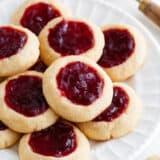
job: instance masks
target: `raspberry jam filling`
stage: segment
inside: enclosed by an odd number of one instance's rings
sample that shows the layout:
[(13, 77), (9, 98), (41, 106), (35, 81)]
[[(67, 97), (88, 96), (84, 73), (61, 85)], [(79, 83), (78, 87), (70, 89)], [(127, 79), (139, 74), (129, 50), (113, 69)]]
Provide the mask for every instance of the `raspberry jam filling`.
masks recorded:
[(15, 111), (19, 113), (25, 115), (23, 116), (31, 117), (39, 115), (46, 111), (48, 108), (49, 107), (43, 95), (42, 90), (42, 79), (36, 76), (29, 76), (31, 75), (26, 76), (24, 75), (9, 81), (6, 86), (6, 88), (5, 101), (8, 106), (9, 107)]
[(129, 31), (125, 29), (111, 29), (103, 32), (105, 37), (105, 45), (102, 56), (99, 61), (98, 64), (104, 67), (110, 68), (111, 67), (122, 64), (124, 62), (131, 56), (134, 51), (135, 47), (135, 41), (133, 37)]
[(63, 20), (53, 28), (50, 29), (50, 32), (48, 36), (48, 40), (50, 45), (55, 51), (59, 53), (63, 56), (72, 55), (79, 55), (87, 51), (93, 47), (94, 45), (94, 38), (92, 30), (90, 29), (88, 25), (82, 22), (69, 21)]
[(123, 113), (125, 112), (128, 106), (129, 102), (129, 98), (126, 92), (120, 87), (114, 87), (114, 92), (112, 102), (110, 106), (103, 112), (92, 121), (103, 121), (110, 122), (117, 118)]
[(92, 104), (95, 100), (101, 96), (103, 90), (104, 82), (95, 69), (91, 67), (86, 64), (77, 61), (77, 62), (70, 63), (60, 70), (57, 76), (57, 84), (62, 96), (66, 96), (69, 100), (76, 104), (83, 105), (87, 106), (88, 105)]
[(4, 130), (8, 128), (1, 120), (0, 123), (0, 131)]
[(34, 70), (40, 72), (44, 73), (43, 72), (47, 69), (47, 67), (40, 59), (28, 70)]
[(32, 133), (30, 138), (29, 140), (29, 144), (33, 151), (34, 152), (42, 155), (49, 156), (53, 156), (58, 158), (69, 155), (70, 154), (75, 150), (77, 146), (76, 137), (73, 127), (71, 125), (62, 123), (61, 122), (57, 122), (57, 123), (53, 125), (48, 128), (41, 131)]
[(16, 54), (23, 48), (26, 43), (27, 39), (27, 37), (26, 33), (23, 32), (14, 28), (8, 27), (0, 27), (0, 59), (6, 58)]
[(35, 4), (28, 7), (25, 11), (21, 19), (21, 25), (29, 29), (33, 32), (38, 35), (42, 29), (50, 20), (55, 18), (61, 16), (60, 12), (56, 9), (52, 7), (54, 6), (44, 3), (40, 2), (40, 3)]

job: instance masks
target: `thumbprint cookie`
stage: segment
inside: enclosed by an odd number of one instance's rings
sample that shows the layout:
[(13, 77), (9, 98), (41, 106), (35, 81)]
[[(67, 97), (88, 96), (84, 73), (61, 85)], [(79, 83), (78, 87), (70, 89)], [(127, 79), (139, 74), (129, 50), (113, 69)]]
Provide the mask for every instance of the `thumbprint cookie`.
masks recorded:
[(84, 135), (84, 134), (79, 131), (76, 127), (68, 123), (60, 122), (58, 122), (47, 128), (43, 130), (26, 135), (21, 139), (19, 147), (19, 152), (20, 160), (89, 160), (90, 148), (89, 143), (87, 139)]
[(87, 58), (79, 56), (66, 56), (68, 57), (61, 58), (57, 60), (45, 71), (43, 79), (43, 91), (45, 96), (48, 103), (53, 109), (56, 113), (65, 119), (75, 122), (83, 122), (88, 121), (92, 119), (102, 112), (111, 102), (113, 94), (113, 88), (112, 83), (110, 79), (101, 67), (100, 67), (93, 61)]
[(35, 131), (40, 130), (49, 126), (54, 123), (57, 119), (57, 117), (54, 112), (50, 109), (43, 95), (42, 88), (42, 76), (43, 74), (38, 72), (32, 71), (27, 71), (29, 72), (22, 73), (8, 79), (2, 83), (0, 85), (0, 116), (2, 120), (7, 126), (15, 131), (22, 133), (29, 133)]
[(100, 57), (101, 57), (104, 45), (104, 37), (102, 32), (100, 28), (94, 24), (86, 20), (79, 18), (65, 18), (61, 17), (53, 20), (48, 23), (41, 32), (39, 36), (40, 43), (41, 57), (45, 64), (49, 65), (56, 59), (60, 57), (72, 55), (79, 55), (88, 57), (97, 62)]
[(52, 0), (26, 0), (19, 8), (13, 16), (12, 15), (11, 21), (13, 24), (20, 25), (26, 28), (27, 28), (37, 35), (38, 35), (45, 25), (51, 20), (58, 17), (70, 15), (68, 10), (60, 1)]
[(117, 82), (118, 81), (122, 81), (127, 79), (135, 74), (139, 69), (142, 65), (145, 59), (146, 55), (146, 46), (145, 41), (142, 34), (135, 28), (131, 26), (123, 25), (108, 25), (110, 26), (106, 26), (102, 29), (105, 39), (105, 46), (103, 50), (103, 53), (101, 57), (98, 62), (99, 65), (104, 68), (105, 72), (106, 71), (113, 81)]
[(6, 77), (11, 76), (24, 71), (31, 67), (38, 59), (39, 55), (39, 42), (37, 37), (31, 32), (27, 29), (21, 27), (19, 26), (10, 25), (6, 26), (0, 26), (0, 73), (0, 77)]
[(108, 140), (118, 138), (125, 135), (133, 130), (137, 123), (141, 112), (141, 104), (134, 90), (127, 85), (126, 84), (118, 83), (114, 83), (113, 90), (114, 90), (112, 102), (107, 108), (91, 121), (89, 122), (83, 123), (79, 123), (78, 125), (81, 130), (85, 133), (88, 138), (95, 140)]

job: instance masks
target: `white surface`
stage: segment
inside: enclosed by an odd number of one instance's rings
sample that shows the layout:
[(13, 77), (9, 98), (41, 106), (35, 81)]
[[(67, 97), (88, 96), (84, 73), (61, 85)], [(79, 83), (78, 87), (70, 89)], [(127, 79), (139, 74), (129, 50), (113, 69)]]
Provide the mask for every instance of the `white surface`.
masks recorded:
[[(144, 35), (147, 42), (148, 50), (148, 57), (143, 69), (133, 78), (129, 82), (136, 90), (138, 94), (141, 98), (144, 104), (143, 111), (139, 126), (135, 130), (134, 132), (125, 137), (118, 140), (113, 141), (105, 143), (94, 144), (92, 148), (92, 153), (93, 157), (92, 160), (132, 160), (141, 160), (144, 155), (140, 156), (139, 154), (142, 149), (151, 141), (153, 137), (158, 124), (160, 123), (160, 105), (160, 74), (157, 74), (160, 67), (160, 62), (159, 64), (160, 56), (160, 50), (157, 44), (154, 39), (148, 31), (139, 23), (134, 19), (121, 11), (115, 8), (108, 5), (104, 5), (97, 0), (63, 0), (66, 4), (72, 8), (74, 15), (80, 15), (86, 17), (90, 19), (99, 25), (103, 25), (107, 23), (124, 23), (133, 25), (140, 29)], [(0, 24), (8, 23), (7, 22), (9, 15), (14, 9), (18, 3), (23, 0), (1, 0), (3, 1), (0, 5), (1, 14), (0, 15)], [(135, 2), (133, 1), (126, 1), (115, 0), (111, 0), (118, 6), (126, 7), (129, 12), (135, 13)], [(0, 156), (2, 160), (16, 160), (18, 159), (15, 154), (15, 151), (11, 150), (4, 150), (0, 152)], [(146, 23), (157, 31), (157, 29), (155, 26), (148, 22), (143, 18), (145, 23)], [(138, 14), (135, 15), (141, 18), (143, 17)], [(155, 34), (158, 39), (157, 32), (156, 31)]]

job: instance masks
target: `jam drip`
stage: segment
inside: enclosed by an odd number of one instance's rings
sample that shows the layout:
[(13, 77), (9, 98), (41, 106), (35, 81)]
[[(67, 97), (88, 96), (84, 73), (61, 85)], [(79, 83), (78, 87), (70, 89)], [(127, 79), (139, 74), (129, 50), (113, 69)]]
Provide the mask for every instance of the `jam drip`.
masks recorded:
[(53, 125), (48, 128), (41, 131), (32, 133), (29, 142), (29, 144), (33, 151), (34, 152), (42, 155), (49, 156), (53, 156), (58, 158), (69, 155), (70, 154), (75, 150), (77, 146), (76, 137), (75, 133), (72, 126), (68, 124), (65, 124), (61, 122), (57, 122), (57, 123)]
[(27, 37), (26, 33), (23, 32), (19, 30), (9, 27), (0, 27), (0, 59), (6, 58), (16, 54), (23, 48), (27, 40)]
[(38, 35), (45, 25), (51, 20), (62, 15), (60, 13), (57, 9), (53, 8), (53, 6), (45, 3), (40, 2), (40, 3), (35, 4), (28, 7), (25, 11), (21, 19), (21, 25), (29, 29), (33, 32)]
[(4, 130), (8, 128), (1, 120), (0, 123), (0, 131)]
[(28, 70), (34, 70), (40, 72), (44, 73), (43, 72), (47, 69), (47, 67), (40, 59)]
[(99, 61), (98, 64), (104, 67), (110, 68), (111, 67), (122, 64), (124, 62), (131, 56), (134, 51), (135, 47), (135, 42), (133, 37), (129, 32), (128, 30), (124, 29), (112, 29), (104, 31), (105, 41), (105, 45), (102, 56)]
[(110, 122), (117, 118), (123, 113), (125, 112), (128, 106), (129, 102), (129, 98), (127, 94), (122, 88), (118, 87), (114, 87), (114, 92), (112, 102), (110, 106), (103, 112), (92, 121), (103, 121)]
[(59, 53), (63, 56), (72, 55), (78, 55), (83, 53), (90, 49), (94, 46), (94, 37), (92, 31), (86, 23), (80, 22), (69, 21), (63, 20), (53, 28), (50, 29), (50, 32), (48, 36), (48, 40), (50, 45), (55, 51)]
[(58, 87), (61, 92), (61, 96), (65, 96), (75, 104), (86, 105), (86, 106), (92, 104), (95, 100), (101, 96), (104, 84), (104, 82), (102, 78), (100, 77), (95, 69), (81, 62), (72, 62), (74, 63), (70, 63), (60, 70), (60, 71), (57, 76), (57, 81)]
[(36, 76), (21, 76), (19, 77), (9, 81), (6, 86), (6, 90), (5, 101), (9, 107), (15, 111), (24, 115), (24, 116), (31, 117), (36, 116), (46, 111), (48, 108), (49, 107), (43, 95), (42, 90), (42, 79)]

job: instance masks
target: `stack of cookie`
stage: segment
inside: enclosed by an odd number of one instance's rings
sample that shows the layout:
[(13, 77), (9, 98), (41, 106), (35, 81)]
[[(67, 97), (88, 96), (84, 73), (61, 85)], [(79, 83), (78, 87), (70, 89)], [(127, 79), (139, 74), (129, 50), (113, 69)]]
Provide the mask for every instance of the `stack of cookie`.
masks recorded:
[(125, 135), (133, 130), (137, 123), (141, 112), (141, 103), (134, 90), (126, 84), (121, 82), (134, 75), (142, 65), (145, 59), (146, 51), (145, 42), (142, 35), (136, 28), (126, 25), (107, 25), (101, 29), (96, 25), (89, 21), (82, 18), (73, 17), (65, 6), (58, 1), (50, 0), (26, 0), (12, 17), (11, 20), (12, 24), (0, 27), (0, 76), (2, 80), (0, 87), (0, 135), (1, 137), (0, 148), (5, 148), (15, 144), (22, 135), (19, 146), (19, 156), (21, 160), (55, 160), (59, 159), (68, 160), (89, 160), (90, 151), (90, 147), (88, 139), (99, 141), (104, 141), (120, 137)]

